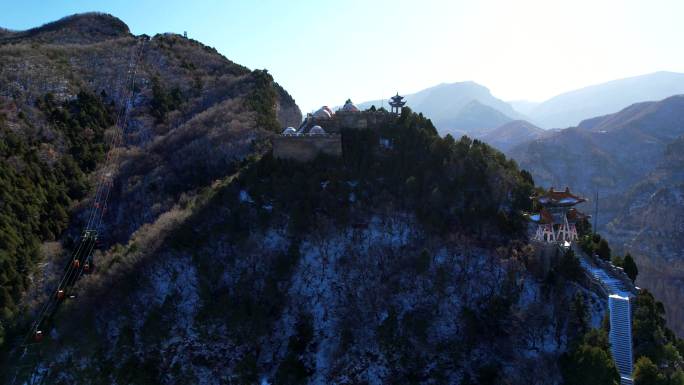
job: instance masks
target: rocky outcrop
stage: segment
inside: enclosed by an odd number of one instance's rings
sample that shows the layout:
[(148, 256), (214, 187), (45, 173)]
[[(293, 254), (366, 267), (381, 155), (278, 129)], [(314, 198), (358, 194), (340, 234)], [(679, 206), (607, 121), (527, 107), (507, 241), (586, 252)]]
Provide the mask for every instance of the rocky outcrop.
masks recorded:
[(302, 121), (302, 113), (292, 97), (279, 85), (275, 84), (275, 87), (277, 91), (277, 103), (276, 110), (277, 118), (282, 128), (289, 127), (298, 127)]

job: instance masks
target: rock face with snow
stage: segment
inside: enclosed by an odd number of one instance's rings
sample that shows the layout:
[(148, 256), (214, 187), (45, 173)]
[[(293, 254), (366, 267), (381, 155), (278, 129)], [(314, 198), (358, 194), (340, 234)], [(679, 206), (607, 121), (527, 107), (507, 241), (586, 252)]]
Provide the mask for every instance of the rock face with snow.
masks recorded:
[[(410, 214), (385, 214), (368, 217), (364, 228), (322, 222), (315, 232), (295, 239), (280, 225), (259, 229), (255, 224), (244, 239), (224, 230), (233, 210), (258, 211), (254, 200), (240, 198), (248, 193), (220, 189), (210, 201), (193, 202), (196, 211), (175, 231), (190, 234), (176, 239), (173, 226), (150, 235), (159, 224), (141, 229), (127, 246), (113, 251), (99, 260), (102, 272), (79, 283), (88, 294), (56, 328), (59, 338), (50, 342), (62, 347), (59, 354), (51, 358), (51, 379), (68, 383), (86, 381), (95, 372), (108, 384), (146, 380), (162, 383), (188, 382), (201, 384), (246, 383), (393, 383), (436, 380), (455, 383), (496, 373), (496, 378), (506, 378), (510, 384), (560, 383), (556, 359), (567, 348), (566, 329), (571, 315), (567, 303), (578, 288), (561, 290), (549, 298), (539, 281), (527, 272), (521, 254), (513, 250), (491, 251), (463, 238), (455, 242), (428, 234)], [(593, 326), (598, 326), (604, 308), (596, 294), (581, 290), (591, 306)], [(204, 239), (198, 249), (192, 237)]]

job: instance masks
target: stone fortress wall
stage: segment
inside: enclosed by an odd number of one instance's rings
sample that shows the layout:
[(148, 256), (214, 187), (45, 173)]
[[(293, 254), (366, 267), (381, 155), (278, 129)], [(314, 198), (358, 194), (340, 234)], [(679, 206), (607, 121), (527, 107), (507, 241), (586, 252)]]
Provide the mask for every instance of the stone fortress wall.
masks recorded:
[(364, 111), (356, 112), (338, 111), (331, 119), (314, 119), (314, 124), (319, 125), (329, 133), (340, 133), (342, 128), (361, 129), (372, 129), (390, 121), (396, 116), (386, 111)]
[(273, 151), (274, 158), (282, 159), (291, 159), (303, 162), (311, 161), (320, 153), (338, 157), (342, 156), (341, 134), (326, 134), (324, 135), (308, 135), (304, 136), (288, 135), (278, 135), (272, 139)]
[[(343, 129), (374, 129), (396, 118), (396, 115), (387, 111), (359, 111), (349, 100), (344, 108), (332, 114), (322, 113), (323, 108), (314, 114), (310, 114), (297, 130), (286, 131), (272, 139), (273, 153), (274, 157), (281, 159), (291, 159), (303, 162), (312, 160), (321, 153), (333, 156), (342, 156), (341, 133)], [(312, 129), (318, 125), (324, 132), (314, 133)]]

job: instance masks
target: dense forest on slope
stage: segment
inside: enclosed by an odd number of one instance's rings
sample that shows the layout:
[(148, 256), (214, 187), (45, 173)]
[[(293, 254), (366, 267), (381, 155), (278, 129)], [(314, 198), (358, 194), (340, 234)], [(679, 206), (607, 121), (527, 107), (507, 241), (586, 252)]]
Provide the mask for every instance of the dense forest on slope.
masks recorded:
[[(102, 164), (108, 142), (114, 134), (115, 115), (122, 107), (126, 76), (141, 40), (131, 35), (120, 20), (104, 14), (88, 14), (73, 16), (26, 32), (8, 32), (0, 41), (0, 176), (2, 213), (0, 217), (0, 262), (2, 269), (0, 295), (0, 346), (5, 346), (7, 332), (14, 327), (17, 314), (43, 299), (80, 231), (83, 208), (87, 206), (95, 172)], [(192, 195), (195, 189), (230, 171), (229, 167), (249, 151), (251, 144), (232, 140), (234, 136), (250, 132), (266, 135), (267, 131), (255, 131), (255, 116), (261, 117), (260, 125), (270, 130), (279, 125), (277, 118), (288, 124), (302, 117), (290, 96), (264, 71), (251, 71), (227, 60), (211, 48), (175, 35), (159, 35), (150, 40), (144, 37), (143, 54), (138, 69), (130, 115), (124, 139), (127, 147), (119, 150), (118, 172), (135, 174), (142, 169), (148, 173), (155, 168), (152, 156), (159, 155), (159, 147), (187, 154), (181, 162), (195, 162), (199, 154), (191, 156), (200, 143), (185, 143), (188, 132), (222, 132), (215, 140), (214, 151), (221, 152), (203, 174), (196, 168), (192, 173), (196, 180), (172, 180), (184, 176), (168, 172), (164, 189), (156, 191), (157, 196), (142, 203), (144, 217), (132, 222), (124, 213), (126, 206), (113, 205), (105, 221), (127, 238), (136, 228), (159, 215), (183, 193)], [(139, 194), (141, 188), (151, 191), (162, 179), (115, 186), (115, 194)], [(149, 151), (146, 168), (139, 159), (142, 146)], [(276, 108), (264, 113), (255, 99)], [(114, 231), (104, 242), (111, 243), (118, 232)], [(155, 206), (156, 212), (149, 212), (149, 206)], [(29, 286), (33, 291), (23, 297)]]
[[(58, 104), (51, 93), (36, 101), (37, 110), (32, 112), (43, 115), (50, 125), (47, 130), (34, 127), (23, 111), (18, 114), (19, 124), (24, 129), (18, 133), (11, 129), (4, 114), (0, 116), (0, 190), (1, 197), (0, 202), (0, 262), (2, 266), (2, 275), (0, 279), (0, 312), (3, 321), (0, 325), (0, 346), (4, 341), (5, 323), (16, 315), (21, 295), (29, 284), (29, 275), (39, 260), (41, 242), (57, 239), (68, 224), (70, 206), (73, 201), (83, 198), (88, 190), (87, 174), (93, 171), (104, 156), (104, 132), (113, 121), (111, 106), (105, 106), (100, 97), (81, 91), (74, 100)], [(55, 146), (63, 149), (62, 157), (56, 154)]]
[[(295, 220), (297, 230), (306, 231), (317, 205), (342, 225), (350, 223), (349, 194), (354, 194), (354, 200), (369, 202), (369, 207), (381, 208), (386, 205), (400, 211), (410, 210), (434, 233), (467, 232), (492, 242), (522, 235), (527, 228), (521, 213), (530, 207), (529, 197), (533, 190), (533, 182), (526, 172), (520, 172), (514, 162), (484, 143), (464, 137), (457, 141), (450, 136), (440, 139), (430, 120), (405, 108), (400, 118), (393, 124), (374, 130), (343, 129), (343, 161), (322, 158), (304, 167), (295, 163), (264, 158), (255, 169), (242, 175), (240, 179), (254, 182), (256, 205), (283, 205), (273, 207), (289, 213)], [(380, 144), (381, 137), (392, 142), (391, 149), (383, 148)], [(318, 183), (324, 183), (325, 188), (321, 189)]]

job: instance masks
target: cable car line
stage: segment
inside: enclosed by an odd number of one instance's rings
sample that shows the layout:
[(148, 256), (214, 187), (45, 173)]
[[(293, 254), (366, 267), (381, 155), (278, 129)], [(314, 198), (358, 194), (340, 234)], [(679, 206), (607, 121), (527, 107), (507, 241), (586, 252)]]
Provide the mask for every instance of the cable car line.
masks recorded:
[[(123, 91), (118, 95), (124, 100), (122, 106), (117, 110), (115, 122), (115, 130), (107, 144), (108, 151), (105, 157), (104, 164), (100, 170), (95, 191), (95, 195), (89, 210), (87, 221), (76, 248), (73, 252), (55, 290), (49, 293), (48, 297), (21, 343), (23, 352), (19, 358), (19, 362), (30, 354), (29, 348), (45, 338), (43, 328), (53, 316), (61, 302), (66, 299), (75, 296), (69, 291), (87, 268), (87, 272), (92, 271), (92, 255), (98, 241), (99, 231), (103, 224), (103, 220), (113, 184), (113, 171), (118, 155), (118, 148), (123, 140), (135, 90), (135, 82), (138, 69), (142, 60), (145, 44), (147, 38), (141, 37), (129, 56), (126, 74), (124, 78), (120, 77), (118, 83), (115, 87)], [(41, 384), (47, 379), (47, 374), (36, 376), (37, 367), (34, 367), (28, 380), (29, 384)], [(17, 371), (11, 383), (14, 384), (22, 366), (18, 364)]]

